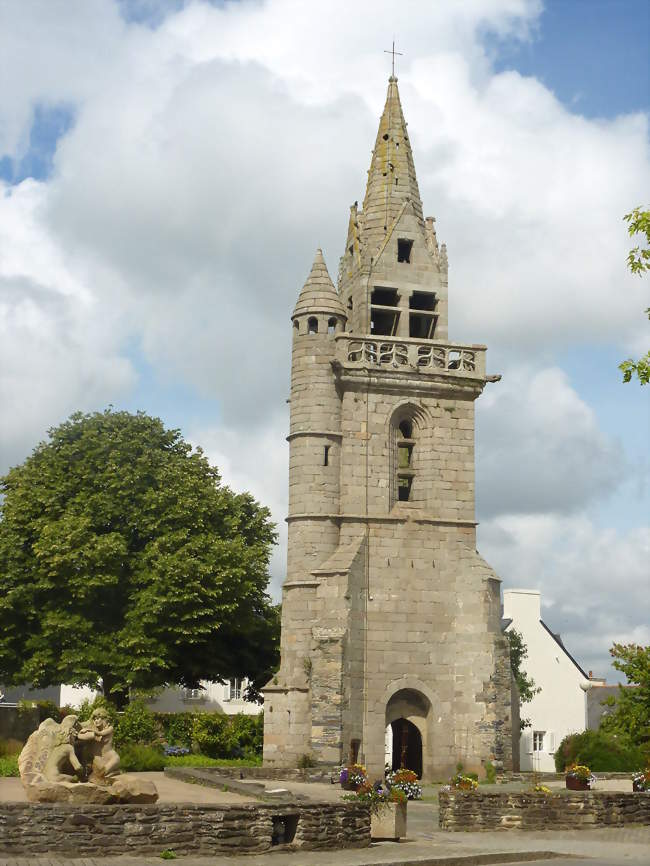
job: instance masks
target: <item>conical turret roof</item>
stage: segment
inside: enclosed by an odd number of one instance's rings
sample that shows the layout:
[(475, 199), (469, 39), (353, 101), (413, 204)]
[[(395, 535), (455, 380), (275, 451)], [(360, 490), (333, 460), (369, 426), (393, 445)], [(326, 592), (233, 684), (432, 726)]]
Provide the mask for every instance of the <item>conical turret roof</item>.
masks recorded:
[(331, 313), (347, 318), (344, 307), (330, 277), (323, 256), (322, 251), (319, 247), (316, 252), (311, 271), (300, 293), (292, 316), (312, 312)]
[(365, 241), (369, 252), (379, 246), (386, 233), (406, 202), (410, 201), (416, 216), (422, 221), (423, 215), (412, 152), (397, 86), (397, 78), (390, 76), (385, 106), (380, 122), (371, 162), (363, 205)]

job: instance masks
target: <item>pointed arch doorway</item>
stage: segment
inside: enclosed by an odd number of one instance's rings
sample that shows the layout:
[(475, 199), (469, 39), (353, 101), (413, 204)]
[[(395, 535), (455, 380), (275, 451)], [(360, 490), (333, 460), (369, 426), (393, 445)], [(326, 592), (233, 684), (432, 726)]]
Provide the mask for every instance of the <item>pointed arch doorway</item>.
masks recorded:
[(423, 764), (422, 745), (422, 737), (416, 725), (404, 718), (399, 718), (391, 723), (392, 735), (392, 770), (403, 768), (410, 769), (420, 778), (422, 777)]
[(414, 771), (419, 779), (431, 770), (431, 747), (430, 736), (431, 704), (429, 700), (421, 691), (411, 688), (403, 688), (394, 693), (387, 702), (385, 719), (386, 729), (386, 761), (392, 769), (406, 768)]

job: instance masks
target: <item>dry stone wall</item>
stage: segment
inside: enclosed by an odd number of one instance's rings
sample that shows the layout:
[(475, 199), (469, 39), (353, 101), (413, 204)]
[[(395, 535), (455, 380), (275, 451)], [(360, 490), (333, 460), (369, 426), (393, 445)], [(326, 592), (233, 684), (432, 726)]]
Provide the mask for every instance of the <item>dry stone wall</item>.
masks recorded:
[(449, 792), (441, 791), (439, 795), (439, 825), (441, 829), (453, 831), (500, 830), (559, 830), (588, 829), (600, 826), (621, 826), (631, 824), (650, 825), (650, 793), (637, 793), (596, 791), (578, 792), (557, 791), (549, 795), (529, 792), (501, 793), (464, 792), (460, 791)]
[(21, 856), (44, 853), (80, 857), (96, 855), (159, 854), (167, 848), (178, 854), (245, 854), (279, 850), (281, 846), (304, 849), (366, 848), (370, 843), (370, 815), (367, 807), (355, 804), (303, 804), (299, 806), (217, 805), (171, 804), (110, 806), (4, 803), (0, 807), (0, 855)]

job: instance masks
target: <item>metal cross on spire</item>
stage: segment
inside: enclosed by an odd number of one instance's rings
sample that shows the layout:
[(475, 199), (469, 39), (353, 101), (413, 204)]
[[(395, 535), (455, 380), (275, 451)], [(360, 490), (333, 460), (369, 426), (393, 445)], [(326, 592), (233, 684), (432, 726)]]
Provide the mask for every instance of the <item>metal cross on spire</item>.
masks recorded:
[(395, 51), (395, 42), (393, 39), (392, 46), (392, 50), (384, 50), (384, 53), (388, 53), (392, 55), (392, 70), (391, 77), (394, 78), (395, 76), (395, 55), (404, 56), (402, 52)]

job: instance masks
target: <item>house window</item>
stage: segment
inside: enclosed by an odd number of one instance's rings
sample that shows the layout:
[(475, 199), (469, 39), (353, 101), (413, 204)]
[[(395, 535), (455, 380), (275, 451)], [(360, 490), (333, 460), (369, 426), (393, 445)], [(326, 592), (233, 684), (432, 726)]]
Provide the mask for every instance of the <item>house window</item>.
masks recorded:
[(232, 678), (229, 680), (230, 700), (242, 700), (242, 688), (243, 680), (236, 678)]
[[(397, 260), (401, 263), (410, 263), (411, 252), (413, 241), (405, 239), (398, 239), (397, 246)], [(396, 183), (397, 185), (397, 178)]]
[(308, 334), (318, 334), (318, 320), (314, 317), (308, 319)]
[(205, 690), (201, 688), (184, 688), (182, 693), (184, 701), (202, 701), (205, 697)]
[(533, 731), (533, 752), (539, 752), (543, 751), (544, 747), (544, 743), (545, 731)]
[(331, 317), (328, 321), (328, 334), (332, 336), (335, 332), (336, 328), (336, 319)]

